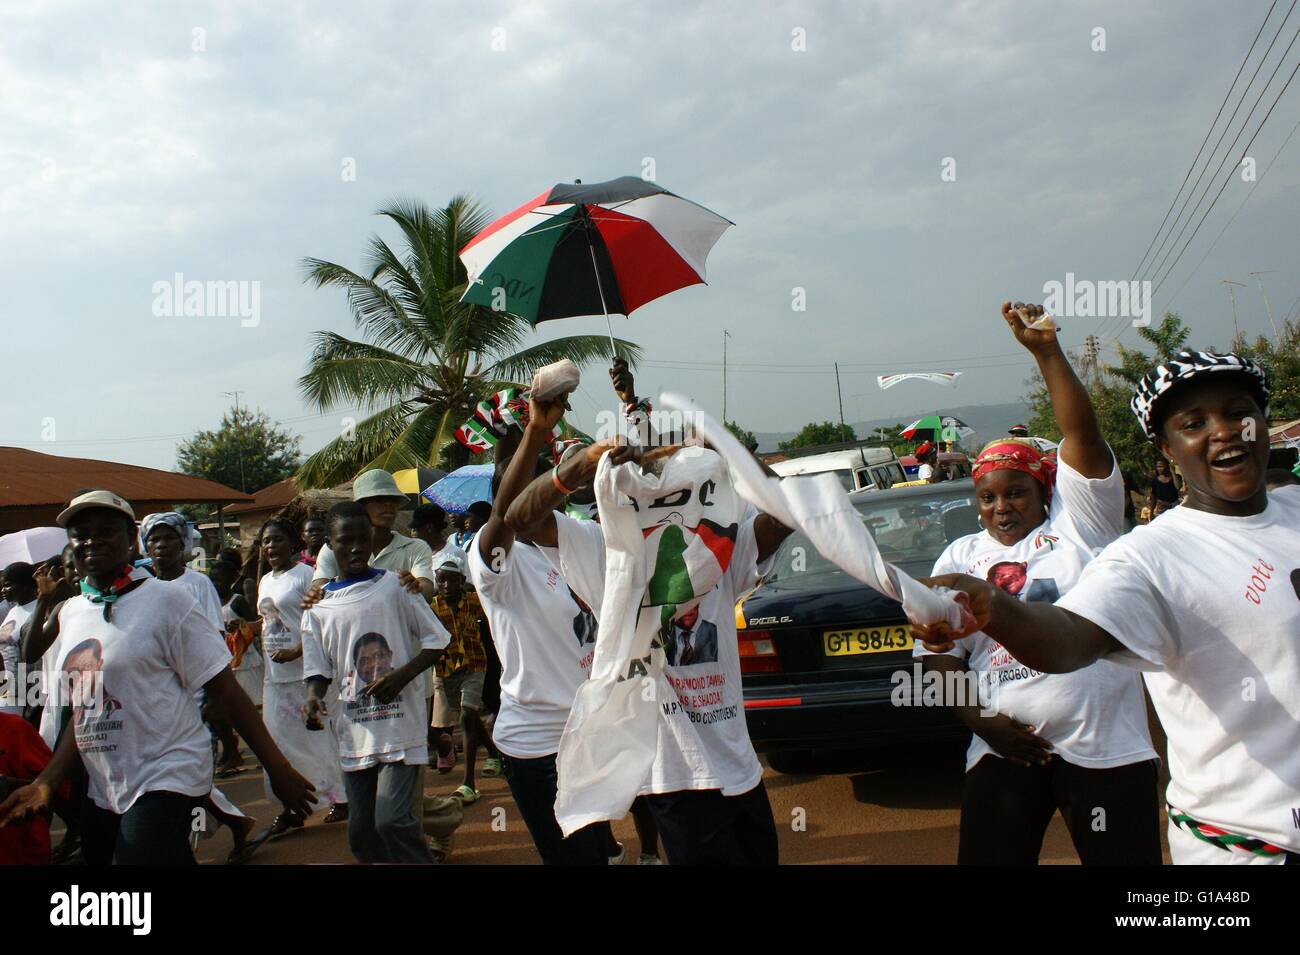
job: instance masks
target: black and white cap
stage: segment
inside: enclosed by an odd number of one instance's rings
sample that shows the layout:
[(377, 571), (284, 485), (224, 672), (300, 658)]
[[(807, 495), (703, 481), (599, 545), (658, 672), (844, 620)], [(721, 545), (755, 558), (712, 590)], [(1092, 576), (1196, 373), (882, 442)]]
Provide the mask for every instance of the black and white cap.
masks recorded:
[(1247, 375), (1257, 383), (1263, 403), (1263, 409), (1266, 415), (1269, 392), (1267, 376), (1252, 360), (1232, 353), (1220, 354), (1204, 351), (1183, 350), (1170, 359), (1155, 366), (1143, 377), (1130, 401), (1130, 406), (1148, 439), (1154, 439), (1153, 412), (1158, 401), (1177, 384), (1203, 374), (1213, 372), (1227, 372)]

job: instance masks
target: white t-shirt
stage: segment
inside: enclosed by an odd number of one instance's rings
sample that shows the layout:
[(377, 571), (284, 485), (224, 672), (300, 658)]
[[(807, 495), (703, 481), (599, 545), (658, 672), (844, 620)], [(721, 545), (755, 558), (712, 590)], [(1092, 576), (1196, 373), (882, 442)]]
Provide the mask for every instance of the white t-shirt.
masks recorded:
[[(675, 621), (666, 637), (664, 674), (677, 693), (677, 700), (666, 705), (651, 780), (643, 795), (694, 789), (720, 789), (728, 796), (744, 794), (760, 782), (762, 771), (748, 733), (745, 718), (735, 614), (736, 599), (757, 584), (760, 573), (752, 518), (739, 525), (730, 565), (715, 588), (699, 601), (696, 614), (686, 614), (686, 627)], [(600, 616), (605, 584), (605, 543), (600, 524), (557, 515), (558, 547), (550, 551), (574, 592)], [(693, 725), (702, 746), (696, 748), (689, 726)], [(690, 663), (679, 662), (688, 655)]]
[(52, 651), (58, 652), (53, 673), (98, 671), (97, 680), (81, 680), (82, 686), (98, 686), (100, 700), (94, 707), (81, 707), (74, 698), (72, 727), (89, 779), (89, 796), (98, 806), (119, 814), (126, 812), (143, 793), (162, 790), (200, 797), (211, 790), (213, 766), (210, 737), (192, 695), (225, 668), (231, 659), (220, 632), (186, 589), (148, 578), (113, 604), (111, 621), (104, 621), (104, 607), (80, 595), (67, 600), (59, 614), (60, 637)]
[(195, 598), (204, 614), (208, 616), (220, 632), (224, 632), (224, 620), (220, 598), (215, 585), (207, 575), (186, 566), (182, 575), (169, 582), (186, 588)]
[(262, 620), (261, 640), (264, 658), (265, 678), (272, 683), (300, 682), (303, 678), (303, 660), (301, 656), (284, 664), (272, 660), (271, 655), (274, 651), (295, 649), (302, 645), (301, 631), (303, 612), (300, 602), (312, 583), (312, 567), (303, 563), (298, 563), (285, 570), (268, 572), (261, 578), (258, 588), (257, 610)]
[(502, 668), (500, 709), (492, 731), (493, 741), (508, 757), (533, 758), (555, 754), (578, 688), (589, 676), (593, 658), (596, 632), (595, 616), (576, 601), (565, 580), (538, 548), (516, 541), (495, 572), (474, 545), (468, 553), (468, 572), (486, 614)]
[(1097, 624), (1127, 648), (1107, 658), (1142, 669), (1155, 707), (1167, 735), (1171, 778), (1166, 798), (1173, 809), (1230, 832), (1260, 838), (1295, 852), (1300, 847), (1300, 488), (1288, 485), (1270, 493), (1265, 511), (1250, 517), (1220, 516), (1180, 505), (1108, 546), (1058, 605)]
[(0, 705), (11, 705), (23, 690), (18, 683), (18, 663), (22, 628), (33, 616), (36, 604), (35, 600), (26, 604), (12, 605), (0, 624), (0, 658), (3, 662), (3, 668), (7, 675), (4, 682), (0, 684)]
[(384, 705), (361, 693), (366, 683), (406, 664), (423, 649), (444, 649), (451, 638), (424, 599), (403, 589), (394, 573), (384, 571), (379, 577), (326, 591), (320, 602), (302, 615), (304, 677), (321, 676), (338, 683), (339, 704), (334, 716), (343, 770), (352, 772), (390, 761), (416, 765), (427, 764), (428, 671), (407, 683), (396, 700)]
[[(1130, 669), (1105, 660), (1067, 674), (1045, 674), (1019, 663), (1000, 643), (980, 632), (957, 642), (948, 655), (966, 660), (968, 669), (979, 674), (981, 706), (1035, 727), (1035, 733), (1051, 742), (1056, 755), (1075, 765), (1092, 769), (1110, 768), (1156, 758), (1149, 733), (1140, 676)], [(1060, 460), (1048, 518), (1014, 546), (1001, 545), (986, 530), (954, 540), (937, 560), (932, 574), (961, 573), (987, 580), (1026, 601), (1054, 602), (1074, 586), (1093, 555), (1123, 533), (1124, 493), (1122, 475), (1117, 465), (1106, 479), (1088, 479)], [(967, 757), (968, 770), (994, 750), (982, 737), (973, 734)], [(918, 658), (931, 655), (918, 641), (913, 652)]]
[(928, 480), (932, 478), (934, 471), (932, 466), (928, 464), (922, 464), (918, 466), (917, 476), (917, 480)]
[[(424, 541), (394, 532), (391, 540), (378, 554), (374, 554), (368, 562), (371, 567), (392, 571), (409, 571), (414, 577), (435, 580), (434, 569), (431, 564), (433, 555), (432, 549)], [(327, 543), (318, 554), (313, 576), (314, 580), (330, 580), (338, 577), (341, 572), (336, 558)]]

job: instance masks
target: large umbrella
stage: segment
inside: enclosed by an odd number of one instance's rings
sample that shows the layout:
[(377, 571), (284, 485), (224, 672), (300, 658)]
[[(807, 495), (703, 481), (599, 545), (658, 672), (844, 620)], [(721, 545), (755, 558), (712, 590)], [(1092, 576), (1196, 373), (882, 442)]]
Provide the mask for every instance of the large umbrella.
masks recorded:
[(427, 501), (438, 505), (450, 513), (463, 513), (476, 501), (492, 501), (491, 484), (495, 466), (490, 464), (479, 465), (467, 465), (455, 470), (423, 490), (420, 496)]
[(404, 493), (410, 495), (416, 495), (420, 494), (421, 489), (426, 487), (446, 476), (446, 472), (440, 469), (420, 467), (422, 468), (409, 468), (393, 472), (393, 477), (399, 489)]
[(957, 418), (950, 416), (929, 415), (917, 420), (901, 431), (901, 436), (906, 439), (911, 440), (920, 432), (926, 431), (935, 432), (946, 432), (950, 430), (959, 438), (966, 438), (971, 436), (976, 432)]
[(733, 223), (702, 206), (678, 196), (652, 182), (630, 176), (599, 183), (558, 184), (484, 228), (459, 252), (470, 279), (461, 300), (520, 316), (534, 325), (549, 319), (605, 314), (612, 342), (611, 314), (628, 315), (651, 300), (686, 286), (705, 282), (706, 257), (720, 236)]
[(59, 527), (38, 527), (15, 532), (0, 537), (0, 569), (14, 562), (38, 564), (59, 554), (67, 544), (67, 530)]

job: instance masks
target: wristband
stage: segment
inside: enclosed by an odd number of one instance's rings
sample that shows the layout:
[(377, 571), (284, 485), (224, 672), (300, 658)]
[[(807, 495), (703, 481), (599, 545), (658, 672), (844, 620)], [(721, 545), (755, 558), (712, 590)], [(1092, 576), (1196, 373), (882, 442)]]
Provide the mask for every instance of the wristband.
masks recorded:
[(558, 477), (558, 464), (552, 468), (551, 477), (552, 483), (557, 492), (567, 497), (576, 492), (565, 487)]

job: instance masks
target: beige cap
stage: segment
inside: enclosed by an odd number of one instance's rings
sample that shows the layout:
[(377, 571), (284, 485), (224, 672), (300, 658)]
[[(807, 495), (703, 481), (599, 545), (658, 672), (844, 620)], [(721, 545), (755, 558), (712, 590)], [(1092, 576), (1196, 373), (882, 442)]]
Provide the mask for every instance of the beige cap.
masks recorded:
[(55, 522), (62, 527), (66, 527), (69, 520), (79, 512), (91, 508), (106, 508), (118, 511), (135, 521), (135, 515), (129, 503), (125, 500), (109, 490), (93, 490), (77, 496), (70, 502), (68, 507), (58, 514)]

